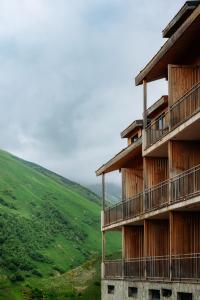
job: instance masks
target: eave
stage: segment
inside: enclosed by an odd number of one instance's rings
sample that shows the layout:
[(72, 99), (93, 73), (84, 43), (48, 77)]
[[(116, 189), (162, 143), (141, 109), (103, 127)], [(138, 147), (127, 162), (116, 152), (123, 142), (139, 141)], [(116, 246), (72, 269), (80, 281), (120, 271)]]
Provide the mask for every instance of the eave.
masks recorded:
[(125, 164), (131, 160), (131, 159), (135, 157), (141, 153), (142, 155), (142, 138), (139, 138), (137, 141), (126, 148), (124, 149), (115, 156), (105, 164), (99, 168), (96, 172), (96, 175), (99, 176), (103, 174), (118, 170), (119, 170), (127, 165)]
[(132, 123), (125, 129), (121, 132), (121, 138), (128, 138), (130, 134), (130, 133), (139, 128), (142, 128), (143, 126), (143, 120), (136, 120)]
[(169, 96), (165, 95), (163, 96), (159, 99), (151, 106), (147, 109), (147, 117), (150, 118), (159, 110), (161, 110), (163, 107), (163, 109), (168, 106), (168, 97)]
[(167, 72), (169, 64), (180, 64), (182, 63), (187, 64), (187, 59), (189, 59), (191, 52), (196, 50), (197, 47), (200, 47), (200, 42), (198, 38), (200, 34), (200, 4), (197, 7), (184, 23), (177, 30), (166, 42), (163, 46), (158, 52), (140, 73), (136, 76), (135, 80), (135, 84), (138, 85), (142, 84), (144, 79), (148, 82), (163, 78), (167, 78)]
[(170, 22), (162, 32), (163, 39), (164, 38), (170, 38), (184, 22), (194, 10), (200, 3), (200, 1), (198, 0), (193, 1), (189, 0), (191, 1), (186, 1), (186, 2), (179, 11)]

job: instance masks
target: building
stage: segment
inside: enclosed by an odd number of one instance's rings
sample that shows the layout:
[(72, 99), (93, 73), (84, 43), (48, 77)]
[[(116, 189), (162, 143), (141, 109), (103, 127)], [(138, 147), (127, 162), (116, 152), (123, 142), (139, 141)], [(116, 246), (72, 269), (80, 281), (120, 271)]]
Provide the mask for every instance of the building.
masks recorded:
[[(200, 1), (187, 1), (181, 9), (163, 31), (163, 37), (168, 39), (164, 45), (135, 79), (136, 86), (143, 85), (143, 99), (144, 107), (143, 120), (136, 120), (121, 133), (121, 137), (127, 139), (128, 146), (96, 171), (97, 176), (102, 175), (103, 196), (102, 231), (102, 300), (155, 299), (180, 299), (195, 300), (200, 299)], [(122, 201), (111, 207), (106, 207), (105, 196), (105, 174), (119, 169), (122, 179)], [(121, 231), (122, 241), (122, 253), (119, 260), (109, 260), (105, 257), (106, 243), (106, 232)], [(168, 84), (168, 95), (161, 96), (151, 107), (147, 108), (147, 83), (166, 77)]]

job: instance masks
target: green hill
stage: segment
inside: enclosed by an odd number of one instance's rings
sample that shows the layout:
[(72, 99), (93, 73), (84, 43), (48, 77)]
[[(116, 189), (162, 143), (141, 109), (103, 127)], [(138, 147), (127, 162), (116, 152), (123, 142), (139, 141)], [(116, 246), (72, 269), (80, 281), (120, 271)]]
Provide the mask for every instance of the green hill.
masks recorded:
[[(5, 282), (9, 281), (10, 284), (25, 282), (30, 279), (35, 282), (62, 274), (84, 263), (92, 257), (100, 255), (101, 245), (100, 220), (100, 212), (101, 206), (99, 198), (94, 193), (80, 185), (64, 178), (37, 165), (22, 160), (4, 151), (0, 151), (0, 300), (1, 298), (1, 292), (4, 288)], [(109, 244), (111, 249), (116, 246), (117, 241), (112, 239)]]

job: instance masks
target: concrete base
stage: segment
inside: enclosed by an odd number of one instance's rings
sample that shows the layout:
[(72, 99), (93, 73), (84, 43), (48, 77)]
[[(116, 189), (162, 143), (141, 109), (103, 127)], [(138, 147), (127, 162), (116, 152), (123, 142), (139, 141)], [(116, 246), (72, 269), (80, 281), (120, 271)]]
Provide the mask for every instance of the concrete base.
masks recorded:
[[(102, 280), (102, 284), (101, 288), (102, 294), (102, 300), (129, 300), (133, 299), (142, 300), (155, 300), (159, 299), (164, 300), (186, 300), (184, 299), (191, 300), (189, 299), (196, 300), (200, 300), (200, 284), (184, 283), (172, 283), (142, 282), (129, 281), (115, 280)], [(108, 291), (108, 286), (112, 286), (109, 289), (109, 294)], [(180, 293), (187, 293), (185, 294), (178, 294)], [(152, 291), (153, 290), (157, 290), (156, 292)], [(112, 290), (114, 285), (114, 291)], [(130, 289), (131, 287), (136, 289)], [(160, 293), (160, 298), (158, 297)]]

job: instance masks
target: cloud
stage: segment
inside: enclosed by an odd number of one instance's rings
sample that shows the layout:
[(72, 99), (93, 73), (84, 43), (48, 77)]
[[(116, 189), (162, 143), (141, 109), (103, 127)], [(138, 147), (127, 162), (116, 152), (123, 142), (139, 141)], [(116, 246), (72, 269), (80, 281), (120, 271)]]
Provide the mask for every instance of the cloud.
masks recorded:
[[(0, 0), (0, 80), (1, 117), (0, 122), (1, 133), (0, 147), (29, 160), (37, 162), (67, 177), (80, 182), (90, 182), (96, 180), (94, 172), (96, 168), (125, 146), (125, 141), (120, 140), (119, 133), (133, 120), (142, 116), (142, 89), (134, 86), (134, 77), (162, 45), (161, 31), (181, 6), (183, 1), (145, 0), (141, 1), (123, 0), (77, 0), (73, 1), (65, 0)], [(149, 93), (150, 97), (149, 104), (167, 90), (165, 82), (159, 86), (155, 84), (150, 85)]]

